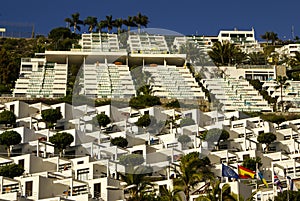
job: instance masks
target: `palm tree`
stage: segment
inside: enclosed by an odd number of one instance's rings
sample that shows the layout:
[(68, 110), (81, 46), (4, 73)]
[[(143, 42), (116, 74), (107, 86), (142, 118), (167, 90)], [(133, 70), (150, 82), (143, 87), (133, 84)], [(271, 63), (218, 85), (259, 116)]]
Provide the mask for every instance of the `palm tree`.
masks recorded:
[(97, 28), (97, 32), (101, 33), (102, 29), (105, 28), (105, 22), (103, 21), (101, 21), (97, 23), (96, 28)]
[(88, 16), (84, 21), (84, 25), (88, 25), (89, 26), (88, 30), (91, 34), (93, 30), (96, 26), (97, 24), (97, 18), (95, 17)]
[(217, 201), (221, 200), (232, 201), (236, 201), (235, 196), (230, 194), (230, 185), (228, 184), (224, 184), (220, 189), (220, 180), (212, 180), (210, 184), (210, 188), (208, 189), (209, 191), (204, 194), (206, 195), (202, 195), (197, 198), (197, 201)]
[(69, 29), (71, 27), (73, 27), (73, 33), (76, 33), (76, 30), (79, 30), (80, 32), (81, 28), (79, 25), (84, 23), (83, 22), (83, 21), (79, 19), (80, 15), (77, 11), (76, 13), (75, 13), (71, 15), (73, 17), (71, 18), (67, 18), (66, 17), (65, 22), (69, 23), (68, 24)]
[(265, 40), (267, 40), (267, 46), (269, 41), (270, 40), (271, 40), (273, 45), (275, 45), (275, 41), (278, 40), (278, 35), (276, 33), (272, 32), (265, 32), (265, 34), (261, 35), (261, 38)]
[(224, 43), (219, 42), (215, 42), (213, 46), (211, 51), (208, 52), (208, 54), (211, 58), (217, 67), (218, 66), (230, 65), (234, 63), (239, 63), (246, 58), (246, 54), (242, 53), (240, 49), (233, 44), (228, 42), (222, 42)]
[(174, 188), (176, 189), (170, 190), (165, 187), (163, 187), (161, 193), (160, 191), (161, 195), (161, 200), (164, 201), (182, 201), (182, 199), (180, 195), (181, 190)]
[(272, 45), (275, 45), (275, 43), (278, 39), (278, 34), (273, 32), (270, 32), (270, 40), (272, 41)]
[(134, 20), (134, 17), (130, 16), (128, 16), (127, 20), (123, 20), (123, 24), (127, 26), (128, 30), (129, 33), (130, 31), (130, 27), (137, 27), (137, 25)]
[(204, 181), (208, 179), (212, 179), (213, 178), (213, 174), (210, 170), (210, 162), (208, 158), (206, 157), (202, 159), (199, 158), (199, 153), (197, 152), (192, 152), (182, 157), (181, 160), (178, 171), (176, 167), (173, 169), (178, 176), (174, 179), (174, 184), (176, 189), (179, 189), (183, 191), (186, 197), (186, 200), (189, 200), (190, 194), (199, 183), (199, 182)]
[(113, 24), (112, 15), (108, 15), (110, 16), (106, 16), (106, 20), (104, 20), (105, 27), (107, 27), (108, 31), (109, 34), (113, 27)]
[[(127, 200), (132, 200), (135, 198), (142, 198), (145, 193), (145, 191), (147, 188), (152, 186), (152, 185), (148, 179), (147, 176), (147, 171), (148, 173), (147, 167), (139, 166), (132, 171), (134, 172), (122, 174), (120, 172), (121, 180), (126, 183), (125, 188), (125, 190), (127, 190), (129, 194), (129, 199)], [(138, 200), (140, 199), (136, 199), (134, 200)]]
[(275, 88), (277, 89), (280, 88), (280, 95), (281, 101), (280, 99), (281, 108), (282, 113), (283, 111), (283, 89), (286, 89), (290, 84), (286, 82), (288, 80), (286, 76), (282, 77), (283, 76), (278, 76), (276, 81), (277, 85)]
[(122, 25), (123, 25), (123, 20), (120, 18), (118, 18), (113, 21), (113, 25), (117, 28), (118, 32), (118, 34), (120, 34)]
[(265, 32), (262, 36), (261, 34), (261, 38), (267, 41), (267, 46), (269, 41), (271, 37), (271, 36), (270, 32)]
[(262, 65), (266, 63), (265, 58), (265, 56), (263, 52), (253, 52), (248, 54), (249, 62), (252, 65)]
[(147, 27), (147, 25), (149, 22), (149, 20), (147, 16), (143, 15), (139, 12), (136, 16), (133, 17), (136, 24), (137, 24), (138, 28), (138, 32), (140, 33), (141, 26)]

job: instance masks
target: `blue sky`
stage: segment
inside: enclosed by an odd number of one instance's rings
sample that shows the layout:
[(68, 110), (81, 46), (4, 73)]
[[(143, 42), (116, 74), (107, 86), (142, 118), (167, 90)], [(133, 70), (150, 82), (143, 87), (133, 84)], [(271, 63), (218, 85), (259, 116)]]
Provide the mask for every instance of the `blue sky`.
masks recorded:
[[(150, 21), (148, 28), (160, 28), (167, 29), (187, 35), (195, 34), (204, 35), (217, 35), (220, 29), (231, 29), (236, 28), (242, 30), (249, 30), (254, 27), (257, 39), (260, 39), (260, 35), (267, 31), (274, 31), (282, 39), (288, 39), (292, 38), (291, 30), (294, 25), (294, 36), (300, 36), (300, 11), (299, 13), (300, 1), (287, 1), (283, 3), (267, 0), (268, 1), (257, 0), (247, 1), (229, 0), (225, 1), (177, 0), (165, 1), (167, 0), (67, 0), (31, 0), (27, 1), (15, 0), (2, 0), (0, 10), (0, 22), (21, 23), (34, 23), (36, 34), (40, 34), (47, 35), (51, 29), (62, 26), (66, 26), (64, 19), (71, 16), (72, 13), (79, 12), (82, 20), (89, 16), (94, 16), (102, 20), (107, 15), (111, 15), (115, 18), (126, 18), (130, 15), (135, 15), (139, 12), (148, 16)], [(86, 30), (87, 26), (81, 29)]]

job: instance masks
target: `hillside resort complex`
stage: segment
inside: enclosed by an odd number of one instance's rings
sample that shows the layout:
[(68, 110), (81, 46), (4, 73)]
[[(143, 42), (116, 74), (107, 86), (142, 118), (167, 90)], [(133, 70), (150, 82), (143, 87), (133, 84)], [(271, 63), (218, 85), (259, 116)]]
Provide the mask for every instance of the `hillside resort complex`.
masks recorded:
[[(174, 196), (173, 200), (197, 201), (209, 196), (216, 198), (206, 200), (246, 200), (265, 201), (274, 200), (278, 195), (300, 190), (300, 129), (300, 81), (288, 79), (280, 85), (279, 78), (286, 77), (290, 66), (285, 64), (279, 65), (265, 61), (265, 65), (250, 64), (215, 65), (209, 55), (215, 43), (230, 44), (239, 48), (245, 54), (264, 52), (264, 44), (256, 40), (254, 29), (246, 30), (221, 30), (217, 36), (187, 36), (157, 32), (148, 34), (147, 29), (120, 34), (108, 33), (82, 33), (78, 45), (67, 51), (55, 51), (47, 49), (42, 53), (36, 53), (34, 58), (21, 58), (20, 72), (14, 88), (10, 100), (0, 105), (0, 112), (7, 111), (13, 112), (17, 120), (13, 127), (1, 122), (0, 134), (10, 131), (16, 131), (22, 137), (21, 142), (8, 147), (9, 157), (5, 146), (1, 146), (0, 167), (17, 164), (25, 170), (21, 175), (12, 177), (0, 176), (0, 200), (80, 201), (85, 200), (119, 201), (132, 200), (150, 200), (150, 196), (162, 198), (169, 194)], [(293, 57), (300, 51), (300, 44), (288, 44), (274, 50), (278, 58)], [(73, 137), (73, 141), (67, 146), (59, 148), (51, 139), (59, 133), (67, 133)], [(144, 103), (151, 102), (149, 97), (158, 97), (161, 103), (153, 106), (133, 107), (133, 101), (142, 96), (146, 97)], [(53, 100), (66, 97), (71, 90), (73, 94), (73, 104), (62, 102), (58, 103), (32, 102), (27, 100)], [(45, 120), (45, 111), (58, 110), (62, 116), (54, 122)], [(71, 68), (79, 70), (72, 89), (68, 89), (69, 76)], [(189, 161), (194, 153), (197, 153), (199, 171), (194, 172)], [(286, 118), (275, 121), (266, 119), (268, 114), (288, 114)], [(274, 140), (260, 140), (265, 133), (275, 136)], [(245, 165), (251, 158), (254, 163), (254, 170)], [(116, 139), (125, 139), (125, 146), (115, 143)], [(107, 116), (110, 120), (102, 124), (100, 117)], [(260, 89), (252, 83), (259, 79)], [(107, 101), (107, 104), (97, 104), (98, 100)], [(150, 122), (142, 122), (143, 117), (148, 117)], [(180, 103), (175, 107), (167, 103)], [(185, 181), (190, 176), (189, 184)], [(190, 170), (194, 176), (188, 175)], [(272, 60), (271, 55), (266, 61)], [(201, 179), (195, 179), (197, 174)]]

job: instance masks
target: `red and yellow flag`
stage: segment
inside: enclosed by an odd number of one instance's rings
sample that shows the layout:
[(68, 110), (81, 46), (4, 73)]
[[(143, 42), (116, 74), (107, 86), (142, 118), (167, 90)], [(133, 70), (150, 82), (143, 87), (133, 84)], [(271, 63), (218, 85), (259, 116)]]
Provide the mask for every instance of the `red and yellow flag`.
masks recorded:
[(254, 178), (256, 173), (253, 171), (242, 166), (238, 166), (238, 172), (239, 176), (241, 179), (245, 179)]

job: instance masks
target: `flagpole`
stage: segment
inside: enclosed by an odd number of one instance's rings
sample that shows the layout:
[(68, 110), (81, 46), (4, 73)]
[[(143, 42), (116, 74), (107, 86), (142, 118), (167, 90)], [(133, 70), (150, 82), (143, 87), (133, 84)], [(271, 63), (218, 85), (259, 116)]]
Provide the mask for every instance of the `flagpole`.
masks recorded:
[(275, 197), (275, 193), (274, 190), (275, 192), (274, 179), (274, 165), (272, 161), (271, 165), (272, 173), (272, 182), (273, 190), (273, 194), (272, 201), (274, 201)]
[(258, 164), (256, 161), (256, 200), (258, 200)]
[(240, 198), (239, 194), (240, 196), (239, 187), (239, 179), (237, 179), (237, 190), (238, 188), (237, 200), (240, 201), (240, 199), (239, 196)]
[(284, 171), (286, 180), (286, 182), (287, 190), (286, 188), (287, 194), (287, 201), (289, 201), (289, 182), (287, 176), (288, 167), (286, 165), (286, 170)]

